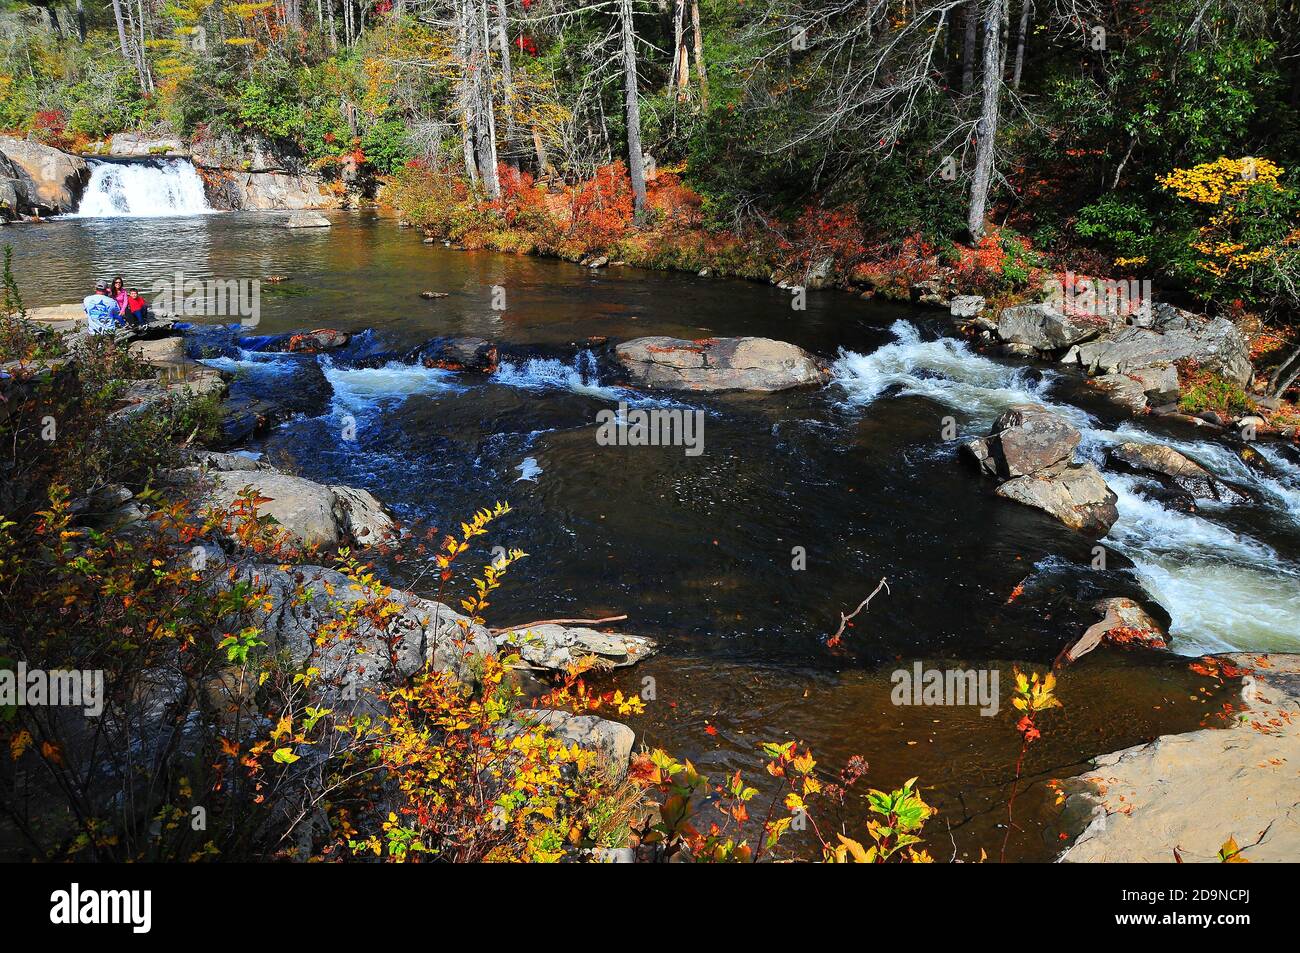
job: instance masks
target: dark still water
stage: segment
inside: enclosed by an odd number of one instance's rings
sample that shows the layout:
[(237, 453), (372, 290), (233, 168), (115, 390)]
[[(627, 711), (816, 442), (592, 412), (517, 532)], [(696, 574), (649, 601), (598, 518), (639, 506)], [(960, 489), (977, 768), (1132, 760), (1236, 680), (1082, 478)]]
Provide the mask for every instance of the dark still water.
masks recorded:
[[(1187, 654), (1231, 648), (1295, 650), (1300, 639), (1300, 467), (1280, 450), (1268, 449), (1259, 468), (1191, 433), (1153, 431), (1076, 401), (1076, 382), (1053, 371), (981, 356), (951, 338), (942, 313), (810, 292), (806, 311), (792, 311), (788, 293), (767, 286), (613, 267), (595, 272), (562, 262), (422, 245), (418, 233), (366, 213), (331, 213), (332, 229), (287, 231), (281, 215), (213, 215), (171, 219), (78, 219), (7, 229), (21, 288), (32, 306), (77, 300), (96, 277), (122, 273), (142, 288), (181, 269), (187, 278), (284, 278), (261, 286), (261, 317), (254, 331), (207, 328), (193, 338), (193, 353), (235, 375), (231, 397), (275, 400), (295, 413), (249, 448), (312, 479), (369, 488), (405, 519), (450, 529), (480, 506), (507, 499), (513, 508), (475, 555), (484, 563), (493, 544), (527, 550), (493, 604), (492, 624), (628, 613), (625, 628), (661, 640), (663, 654), (614, 679), (627, 690), (653, 677), (656, 698), (633, 724), (644, 740), (690, 758), (707, 774), (742, 768), (760, 781), (759, 741), (808, 741), (829, 771), (857, 752), (872, 764), (867, 782), (880, 787), (916, 775), (942, 812), (929, 833), (936, 857), (995, 855), (1018, 738), (1008, 702), (1012, 664), (1045, 667), (1092, 620), (1087, 603), (1105, 595), (1130, 594), (1170, 616), (1175, 650)], [(1122, 439), (1168, 442), (1258, 493), (1259, 506), (1176, 514), (1145, 497), (1141, 481), (1108, 472), (1122, 518), (1105, 541), (1108, 571), (1092, 570), (1094, 544), (1044, 515), (1001, 499), (956, 457), (957, 440), (943, 440), (945, 417), (963, 438), (983, 431), (1006, 405), (1029, 400), (1057, 405), (1086, 433), (1082, 451), (1100, 462), (1106, 445)], [(1041, 778), (1076, 774), (1087, 757), (1197, 725), (1221, 700), (1176, 657), (1099, 650), (1068, 671), (1029, 768)], [(832, 382), (822, 390), (768, 395), (659, 395), (621, 388), (602, 364), (604, 342), (655, 334), (692, 338), (749, 334), (789, 340), (835, 362)], [(898, 707), (890, 703), (890, 673), (917, 660), (1001, 670), (1002, 711), (984, 718), (973, 708)], [(703, 454), (688, 457), (681, 447), (606, 447), (596, 442), (597, 413), (620, 403), (704, 411)], [(430, 338), (475, 335), (500, 343), (506, 360), (491, 377), (427, 369), (402, 357)], [(1061, 846), (1046, 787), (1035, 783), (1020, 803), (1014, 856), (1046, 860)], [(251, 336), (333, 326), (357, 335), (347, 349), (321, 357), (259, 353)], [(883, 576), (890, 582), (833, 653), (825, 639)], [(394, 581), (431, 593), (423, 557), (391, 567)]]

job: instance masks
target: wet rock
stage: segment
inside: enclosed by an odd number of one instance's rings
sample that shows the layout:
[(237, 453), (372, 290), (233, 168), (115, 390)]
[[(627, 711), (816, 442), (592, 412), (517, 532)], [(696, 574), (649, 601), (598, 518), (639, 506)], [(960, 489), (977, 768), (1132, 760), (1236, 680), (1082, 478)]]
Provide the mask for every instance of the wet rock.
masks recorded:
[(1056, 352), (1097, 336), (1110, 326), (1106, 319), (1066, 315), (1048, 303), (1044, 302), (1003, 309), (999, 315), (997, 325), (997, 336), (1005, 343), (1019, 345), (1044, 353)]
[(657, 643), (642, 636), (600, 632), (586, 627), (568, 627), (558, 624), (546, 624), (503, 632), (496, 636), (498, 646), (517, 651), (525, 662), (536, 667), (559, 671), (576, 662), (592, 656), (604, 667), (626, 667), (634, 664), (657, 652)]
[(259, 350), (266, 352), (316, 353), (346, 346), (350, 340), (350, 334), (336, 329), (324, 328), (277, 337), (263, 343)]
[(499, 362), (499, 352), (495, 343), (475, 337), (437, 339), (422, 345), (410, 354), (409, 360), (416, 361), (429, 368), (441, 368), (460, 371), (470, 371), (489, 374), (495, 371)]
[(1030, 475), (1017, 477), (1002, 484), (995, 491), (999, 496), (1043, 510), (1071, 528), (1097, 536), (1104, 535), (1118, 518), (1116, 494), (1110, 490), (1101, 474), (1093, 464), (1069, 464), (1063, 462)]
[(314, 211), (296, 211), (290, 215), (284, 226), (291, 229), (308, 228), (326, 228), (331, 227), (331, 222), (324, 216)]
[(1124, 646), (1138, 645), (1156, 649), (1167, 648), (1168, 638), (1162, 627), (1143, 607), (1133, 600), (1125, 597), (1113, 597), (1098, 601), (1092, 607), (1104, 617), (1088, 628), (1076, 643), (1066, 650), (1065, 659), (1071, 663), (1091, 651), (1103, 642)]
[(694, 341), (665, 337), (644, 337), (617, 345), (615, 355), (631, 381), (637, 385), (677, 390), (743, 390), (769, 392), (821, 384), (827, 371), (813, 355), (792, 344), (756, 337), (709, 339)]
[(1081, 440), (1081, 433), (1064, 418), (1038, 405), (1025, 404), (1011, 407), (996, 420), (988, 437), (970, 441), (963, 447), (985, 473), (1005, 480), (1034, 473), (1069, 459)]
[(420, 293), (421, 297), (427, 300), (431, 300), (445, 298), (449, 296), (449, 293), (444, 292), (424, 291)]
[[(271, 604), (269, 611), (254, 609), (251, 623), (263, 629), (262, 637), (273, 650), (286, 650), (294, 666), (310, 663), (320, 668), (323, 683), (336, 689), (381, 690), (397, 685), (421, 671), (426, 664), (439, 671), (451, 671), (466, 679), (471, 674), (464, 655), (489, 655), (496, 651), (488, 631), (446, 606), (401, 590), (391, 590), (386, 596), (397, 608), (380, 631), (364, 624), (349, 638), (318, 646), (315, 639), (322, 624), (339, 616), (330, 604), (357, 602), (365, 597), (343, 573), (317, 566), (298, 566), (287, 569), (265, 564), (239, 564), (233, 582), (247, 581), (267, 588)], [(296, 598), (299, 591), (310, 591), (306, 601)]]
[(546, 725), (551, 728), (555, 735), (569, 745), (576, 744), (579, 748), (597, 752), (620, 779), (626, 775), (635, 739), (635, 733), (627, 725), (590, 715), (576, 715), (563, 710), (539, 709), (519, 713), (519, 719), (525, 723)]
[(75, 211), (90, 176), (89, 166), (85, 160), (31, 140), (0, 136), (0, 152), (7, 161), (0, 173), (10, 185), (5, 194), (12, 193), (15, 201), (27, 207), (18, 209), (26, 214), (55, 214)]
[(1139, 368), (1171, 365), (1180, 360), (1193, 359), (1202, 367), (1243, 385), (1248, 384), (1253, 374), (1246, 338), (1229, 319), (1221, 317), (1210, 319), (1192, 315), (1178, 318), (1155, 329), (1131, 327), (1080, 345), (1076, 357), (1079, 363), (1094, 374), (1129, 373)]
[(1162, 477), (1193, 498), (1234, 504), (1249, 502), (1253, 499), (1246, 491), (1220, 480), (1204, 467), (1177, 451), (1162, 445), (1127, 442), (1110, 449), (1110, 458), (1136, 472), (1152, 474)]

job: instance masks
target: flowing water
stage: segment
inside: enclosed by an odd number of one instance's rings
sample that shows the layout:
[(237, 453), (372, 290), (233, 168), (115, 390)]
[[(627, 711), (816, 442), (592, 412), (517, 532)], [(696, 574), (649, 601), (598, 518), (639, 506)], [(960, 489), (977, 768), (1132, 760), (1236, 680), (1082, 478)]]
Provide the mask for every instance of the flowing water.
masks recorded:
[[(95, 276), (121, 272), (144, 288), (156, 277), (283, 279), (263, 286), (256, 328), (204, 327), (193, 338), (194, 354), (235, 376), (231, 399), (254, 396), (279, 403), (290, 416), (249, 448), (312, 478), (369, 488), (409, 523), (450, 528), (479, 506), (507, 498), (514, 509), (475, 556), (486, 562), (491, 544), (526, 549), (493, 607), (493, 624), (628, 613), (627, 629), (660, 639), (664, 653), (610, 679), (628, 691), (653, 685), (655, 698), (632, 724), (644, 740), (690, 758), (707, 774), (742, 769), (760, 781), (759, 741), (797, 739), (810, 743), (828, 770), (858, 752), (869, 760), (872, 785), (896, 784), (916, 774), (942, 813), (930, 832), (935, 856), (996, 854), (1018, 739), (1006, 700), (1012, 664), (1045, 667), (1093, 618), (1086, 605), (1108, 594), (1132, 595), (1168, 615), (1175, 651), (1300, 649), (1300, 467), (1289, 449), (1263, 446), (1249, 455), (1195, 433), (1123, 421), (1063, 373), (980, 355), (953, 338), (942, 314), (829, 293), (810, 295), (806, 312), (792, 311), (788, 294), (766, 286), (620, 268), (592, 271), (556, 261), (422, 246), (418, 234), (367, 213), (333, 213), (331, 230), (286, 231), (281, 214), (228, 214), (162, 219), (74, 219), (8, 230), (21, 287), (32, 305), (76, 300)], [(1050, 404), (1069, 416), (1086, 434), (1081, 451), (1105, 466), (1105, 446), (1125, 439), (1167, 443), (1256, 494), (1258, 504), (1174, 512), (1153, 501), (1141, 479), (1107, 471), (1122, 516), (1105, 541), (1106, 569), (1093, 569), (1094, 543), (1038, 512), (997, 498), (941, 435), (950, 417), (960, 437), (983, 433), (1002, 409), (1025, 400)], [(1043, 778), (1076, 774), (1087, 757), (1202, 724), (1230, 694), (1190, 671), (1177, 656), (1100, 649), (1070, 669), (1028, 766), (1036, 779), (1019, 803), (1010, 856), (1045, 860), (1059, 850), (1062, 831)], [(692, 338), (752, 334), (792, 341), (832, 361), (833, 378), (824, 389), (774, 394), (651, 394), (620, 386), (601, 357), (606, 343), (652, 334)], [(991, 719), (970, 708), (891, 705), (890, 673), (916, 661), (1002, 671), (1003, 711)], [(694, 458), (677, 448), (599, 446), (595, 415), (620, 403), (704, 411), (704, 453)], [(404, 356), (431, 338), (474, 334), (500, 343), (504, 361), (491, 377), (424, 368)], [(321, 357), (260, 352), (266, 335), (331, 326), (355, 332), (349, 347)], [(428, 554), (387, 567), (397, 582), (431, 594)], [(884, 576), (890, 582), (832, 652), (825, 639)], [(506, 309), (493, 309), (494, 289), (504, 289)]]
[(183, 159), (158, 159), (154, 160), (123, 162), (92, 160), (91, 176), (76, 215), (80, 217), (159, 217), (203, 214), (210, 211), (205, 195), (203, 183), (192, 163)]

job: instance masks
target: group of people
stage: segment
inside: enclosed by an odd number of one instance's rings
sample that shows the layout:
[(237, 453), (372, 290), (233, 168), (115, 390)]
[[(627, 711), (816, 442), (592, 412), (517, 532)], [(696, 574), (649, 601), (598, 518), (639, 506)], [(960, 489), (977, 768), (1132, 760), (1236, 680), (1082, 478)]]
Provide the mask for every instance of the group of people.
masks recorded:
[(142, 327), (150, 321), (148, 304), (135, 288), (126, 288), (123, 277), (117, 276), (110, 283), (101, 279), (96, 282), (94, 292), (83, 299), (83, 308), (87, 316), (89, 332), (93, 334), (110, 333)]

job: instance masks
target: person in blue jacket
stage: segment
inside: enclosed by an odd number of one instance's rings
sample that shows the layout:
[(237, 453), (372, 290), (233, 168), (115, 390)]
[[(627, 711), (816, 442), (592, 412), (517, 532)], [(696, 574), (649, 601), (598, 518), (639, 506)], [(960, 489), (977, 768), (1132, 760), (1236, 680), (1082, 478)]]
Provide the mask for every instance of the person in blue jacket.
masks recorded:
[(111, 334), (125, 327), (125, 320), (115, 299), (107, 293), (108, 285), (104, 280), (97, 280), (95, 287), (95, 292), (83, 299), (83, 308), (88, 318), (88, 329), (91, 334)]

